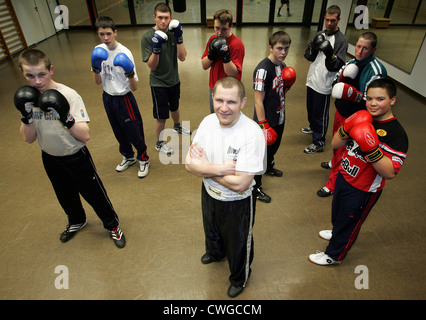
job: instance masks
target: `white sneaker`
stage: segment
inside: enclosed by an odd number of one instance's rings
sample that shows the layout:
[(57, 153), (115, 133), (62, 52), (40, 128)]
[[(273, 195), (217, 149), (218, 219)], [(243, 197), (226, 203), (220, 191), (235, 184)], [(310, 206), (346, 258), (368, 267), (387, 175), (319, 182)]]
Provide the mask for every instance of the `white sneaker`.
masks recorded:
[(168, 155), (172, 155), (174, 153), (173, 149), (171, 149), (163, 140), (160, 144), (156, 143), (155, 148), (158, 151), (164, 154)]
[(138, 176), (139, 178), (143, 178), (147, 176), (149, 172), (149, 162), (147, 161), (139, 161), (139, 167)]
[(330, 240), (332, 236), (332, 230), (323, 230), (319, 232), (319, 237), (320, 237), (325, 240)]
[(178, 133), (181, 134), (189, 135), (191, 134), (190, 130), (184, 127), (179, 124), (179, 126), (175, 125), (174, 126), (173, 130)]
[(339, 264), (342, 262), (333, 259), (323, 252), (319, 251), (316, 251), (318, 252), (314, 254), (310, 254), (308, 258), (310, 262), (314, 263), (315, 264), (325, 266), (330, 265)]
[(123, 159), (121, 163), (116, 167), (116, 171), (119, 172), (125, 171), (129, 166), (131, 166), (136, 163), (136, 159), (134, 158), (129, 158), (123, 157)]

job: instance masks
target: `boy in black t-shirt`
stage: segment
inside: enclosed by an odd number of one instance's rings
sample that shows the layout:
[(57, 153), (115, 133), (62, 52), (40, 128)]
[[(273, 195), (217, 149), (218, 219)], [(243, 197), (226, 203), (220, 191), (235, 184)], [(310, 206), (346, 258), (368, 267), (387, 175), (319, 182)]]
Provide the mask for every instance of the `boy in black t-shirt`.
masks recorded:
[[(270, 52), (269, 56), (260, 61), (253, 73), (253, 84), (255, 105), (254, 120), (258, 122), (267, 137), (274, 137), (267, 141), (267, 165), (266, 174), (273, 176), (281, 177), (283, 172), (275, 168), (274, 156), (278, 150), (281, 142), (285, 124), (285, 94), (294, 82), (296, 73), (283, 62), (288, 54), (291, 43), (291, 38), (286, 32), (278, 31), (269, 37), (269, 48)], [(255, 175), (256, 184), (254, 188), (254, 193), (259, 201), (269, 203), (272, 199), (262, 191), (261, 184), (262, 175)], [(290, 75), (284, 79), (283, 75)]]
[(309, 261), (319, 265), (330, 265), (340, 263), (344, 258), (357, 238), (361, 227), (371, 210), (378, 200), (385, 185), (385, 180), (394, 178), (401, 168), (405, 160), (408, 148), (408, 138), (404, 129), (393, 114), (392, 108), (396, 101), (396, 86), (390, 79), (384, 78), (372, 81), (368, 86), (366, 100), (367, 111), (361, 110), (348, 117), (333, 137), (332, 144), (333, 148), (344, 148), (343, 154), (335, 186), (335, 192), (332, 204), (332, 220), (333, 230), (320, 230), (319, 237), (330, 241), (325, 252), (319, 252), (309, 255)]

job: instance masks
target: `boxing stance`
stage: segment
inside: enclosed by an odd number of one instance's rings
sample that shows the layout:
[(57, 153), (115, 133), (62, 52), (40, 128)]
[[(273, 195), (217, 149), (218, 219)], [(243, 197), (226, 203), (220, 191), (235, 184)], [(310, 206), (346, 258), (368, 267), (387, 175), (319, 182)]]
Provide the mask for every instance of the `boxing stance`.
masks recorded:
[(163, 132), (167, 120), (170, 116), (174, 122), (173, 131), (179, 134), (183, 134), (187, 135), (191, 134), (190, 130), (182, 126), (180, 122), (180, 81), (178, 69), (178, 60), (182, 62), (186, 60), (187, 53), (184, 42), (182, 25), (178, 20), (172, 19), (171, 10), (169, 6), (165, 3), (158, 3), (154, 9), (154, 14), (155, 26), (144, 33), (141, 39), (142, 61), (146, 63), (150, 71), (149, 83), (150, 83), (153, 106), (153, 116), (155, 119), (155, 128), (157, 141), (154, 148), (159, 152), (168, 155), (172, 155), (175, 151), (164, 141)]
[(126, 245), (126, 239), (119, 226), (119, 220), (94, 165), (93, 160), (85, 143), (89, 140), (89, 117), (82, 99), (73, 89), (52, 80), (53, 68), (47, 56), (42, 51), (31, 49), (20, 54), (19, 61), (19, 67), (30, 85), (19, 88), (16, 92), (14, 98), (15, 106), (21, 114), (21, 121), (20, 132), (26, 142), (31, 143), (37, 140), (42, 151), (42, 159), (44, 167), (60, 204), (68, 217), (68, 223), (65, 230), (60, 236), (61, 242), (67, 242), (80, 230), (86, 226), (86, 215), (79, 196), (81, 196), (92, 206), (117, 247), (122, 248)]
[[(269, 48), (270, 54), (258, 64), (253, 73), (253, 84), (255, 104), (254, 120), (258, 122), (259, 126), (263, 129), (267, 143), (267, 163), (266, 174), (273, 176), (281, 177), (284, 173), (275, 167), (274, 156), (278, 150), (282, 139), (285, 123), (285, 97), (286, 93), (294, 83), (296, 78), (296, 74), (293, 68), (287, 67), (284, 61), (288, 54), (291, 43), (290, 36), (285, 32), (279, 30), (269, 37)], [(255, 175), (256, 184), (254, 190), (257, 200), (267, 203), (271, 202), (271, 197), (264, 192), (262, 188), (262, 175)]]
[(214, 20), (214, 24), (215, 34), (210, 37), (208, 41), (204, 52), (201, 58), (201, 61), (203, 70), (209, 70), (210, 113), (214, 113), (213, 104), (211, 94), (216, 81), (226, 76), (233, 76), (240, 80), (242, 76), (242, 70), (245, 53), (245, 47), (241, 40), (232, 33), (233, 23), (233, 17), (230, 11), (225, 9), (221, 9), (216, 11), (213, 18)]
[[(361, 110), (365, 110), (366, 99), (365, 96), (368, 84), (372, 81), (378, 78), (383, 78), (387, 76), (387, 70), (380, 61), (376, 58), (374, 53), (376, 49), (377, 37), (373, 32), (365, 32), (359, 38), (355, 47), (355, 59), (352, 59), (345, 64), (337, 74), (332, 89), (332, 95), (335, 99), (335, 105), (336, 109), (333, 127), (333, 135), (344, 122), (344, 121), (354, 113)], [(334, 192), (334, 186), (337, 175), (340, 162), (342, 158), (342, 149), (333, 149), (333, 155), (332, 160), (321, 164), (321, 166), (331, 168), (331, 171), (326, 185), (317, 191), (317, 195), (321, 197), (331, 196)]]
[(324, 251), (309, 255), (309, 261), (319, 265), (330, 265), (340, 263), (345, 257), (357, 238), (361, 227), (371, 210), (381, 195), (386, 180), (394, 178), (401, 168), (406, 158), (408, 147), (408, 138), (405, 131), (394, 115), (392, 109), (396, 101), (396, 86), (390, 79), (376, 79), (369, 84), (366, 94), (366, 110), (361, 110), (348, 117), (333, 136), (332, 147), (342, 149), (342, 159), (335, 184), (335, 192), (332, 204), (332, 230), (322, 230), (319, 234), (322, 239), (329, 240), (328, 248)]
[[(119, 144), (119, 151), (123, 158), (116, 168), (116, 172), (122, 172), (139, 161), (138, 177), (143, 178), (147, 176), (149, 172), (149, 158), (145, 141), (143, 122), (138, 105), (134, 96), (133, 92), (137, 90), (137, 83), (138, 79), (133, 56), (130, 50), (116, 40), (118, 32), (114, 22), (110, 17), (98, 17), (95, 24), (98, 36), (102, 43), (95, 47), (91, 55), (91, 61), (94, 81), (98, 85), (102, 84), (103, 90), (102, 96), (104, 107), (112, 129)], [(135, 159), (133, 147), (137, 150), (137, 154)]]
[(327, 10), (324, 19), (326, 29), (317, 33), (309, 43), (305, 52), (304, 57), (311, 62), (307, 76), (306, 83), (307, 90), (306, 103), (309, 126), (301, 129), (302, 133), (312, 134), (312, 143), (304, 149), (304, 153), (311, 154), (324, 151), (326, 142), (326, 135), (328, 130), (329, 120), (330, 96), (332, 89), (333, 82), (337, 72), (345, 64), (348, 45), (346, 37), (339, 29), (338, 24), (340, 20), (341, 9), (337, 6), (332, 4)]

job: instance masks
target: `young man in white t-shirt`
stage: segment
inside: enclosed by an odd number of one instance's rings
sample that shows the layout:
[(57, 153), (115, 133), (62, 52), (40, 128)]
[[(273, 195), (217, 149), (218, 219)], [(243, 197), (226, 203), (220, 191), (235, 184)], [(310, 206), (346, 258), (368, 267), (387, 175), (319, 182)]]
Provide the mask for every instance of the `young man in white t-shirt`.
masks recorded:
[(234, 77), (226, 77), (217, 81), (213, 90), (214, 113), (205, 117), (198, 128), (192, 144), (186, 158), (186, 168), (188, 172), (203, 178), (202, 201), (203, 222), (205, 232), (206, 252), (200, 260), (205, 264), (220, 260), (226, 256), (228, 260), (231, 273), (229, 277), (231, 284), (228, 290), (228, 296), (235, 297), (243, 291), (251, 271), (250, 266), (253, 259), (253, 251), (252, 228), (254, 223), (255, 205), (256, 198), (252, 196), (255, 175), (264, 173), (266, 165), (266, 142), (262, 131), (256, 123), (241, 112), (247, 100), (242, 82)]
[[(137, 90), (137, 84), (138, 78), (133, 56), (130, 50), (116, 40), (117, 30), (113, 20), (108, 17), (99, 17), (96, 21), (96, 27), (97, 33), (102, 43), (94, 48), (91, 57), (92, 68), (94, 80), (97, 85), (103, 84), (103, 103), (114, 134), (119, 144), (119, 150), (123, 157), (122, 161), (116, 168), (116, 172), (122, 172), (139, 160), (139, 166), (138, 177), (143, 178), (147, 176), (149, 171), (149, 159), (144, 134), (143, 121), (135, 98), (132, 92)], [(135, 160), (133, 146), (136, 148), (137, 155)]]

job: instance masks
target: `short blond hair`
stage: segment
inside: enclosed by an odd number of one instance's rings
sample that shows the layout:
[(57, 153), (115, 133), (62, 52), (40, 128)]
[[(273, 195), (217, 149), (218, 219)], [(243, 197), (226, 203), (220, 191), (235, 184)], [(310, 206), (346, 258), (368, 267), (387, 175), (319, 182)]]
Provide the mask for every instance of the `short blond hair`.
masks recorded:
[(238, 79), (237, 78), (228, 76), (220, 79), (216, 82), (214, 87), (213, 90), (213, 95), (215, 95), (216, 90), (219, 85), (223, 87), (224, 88), (228, 89), (232, 88), (237, 87), (240, 100), (243, 100), (245, 97), (245, 89), (243, 83)]

